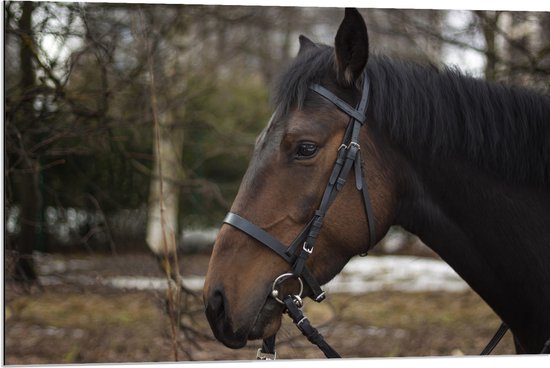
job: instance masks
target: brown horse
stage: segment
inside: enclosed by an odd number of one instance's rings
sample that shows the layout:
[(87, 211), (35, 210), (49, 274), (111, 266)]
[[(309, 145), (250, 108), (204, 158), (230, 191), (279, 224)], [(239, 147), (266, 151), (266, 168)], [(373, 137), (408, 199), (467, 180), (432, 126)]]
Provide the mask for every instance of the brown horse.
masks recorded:
[[(342, 106), (358, 106), (364, 85), (370, 99), (358, 136), (361, 160), (325, 211), (316, 236), (314, 251), (306, 255), (305, 267), (319, 284), (324, 284), (338, 274), (351, 257), (365, 252), (386, 233), (391, 225), (397, 224), (416, 234), (456, 270), (513, 331), (519, 352), (539, 353), (550, 335), (550, 98), (529, 91), (494, 84), (464, 76), (455, 70), (395, 61), (381, 56), (369, 56), (367, 29), (359, 11), (348, 9), (336, 36), (334, 49), (300, 37), (300, 51), (295, 60), (281, 76), (274, 93), (275, 111), (267, 126), (258, 138), (253, 156), (231, 209), (234, 218), (222, 226), (214, 246), (204, 289), (206, 314), (215, 336), (228, 347), (241, 348), (249, 340), (270, 337), (279, 329), (284, 306), (272, 296), (273, 282), (280, 275), (296, 269), (295, 262), (304, 252), (292, 246), (287, 253), (265, 247), (266, 243), (293, 244), (304, 229), (309, 230), (323, 203), (340, 150), (349, 133), (350, 114)], [(313, 90), (313, 85), (321, 85), (344, 102), (340, 105)], [(296, 280), (284, 284), (285, 293), (296, 293)], [(358, 190), (362, 180), (368, 188), (369, 199), (365, 199)], [(318, 296), (306, 282), (306, 294)], [(242, 227), (236, 226), (235, 218), (244, 221)]]

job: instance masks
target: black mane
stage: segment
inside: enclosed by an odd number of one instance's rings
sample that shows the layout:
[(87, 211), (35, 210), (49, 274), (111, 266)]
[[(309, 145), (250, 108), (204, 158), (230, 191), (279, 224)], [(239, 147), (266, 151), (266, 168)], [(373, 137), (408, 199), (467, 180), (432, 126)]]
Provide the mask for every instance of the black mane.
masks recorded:
[[(488, 82), (463, 75), (458, 70), (398, 61), (381, 56), (370, 56), (367, 66), (367, 72), (371, 82), (371, 97), (369, 111), (373, 118), (370, 122), (376, 128), (385, 132), (414, 159), (433, 159), (452, 156), (459, 156), (481, 168), (488, 170), (510, 181), (546, 187), (550, 186), (550, 98), (525, 89)], [(278, 79), (273, 96), (279, 114), (287, 114), (294, 105), (299, 108), (307, 101), (309, 84), (328, 81), (335, 88), (334, 49), (320, 44), (318, 47), (299, 55), (284, 74)], [(344, 89), (333, 92), (346, 95)]]

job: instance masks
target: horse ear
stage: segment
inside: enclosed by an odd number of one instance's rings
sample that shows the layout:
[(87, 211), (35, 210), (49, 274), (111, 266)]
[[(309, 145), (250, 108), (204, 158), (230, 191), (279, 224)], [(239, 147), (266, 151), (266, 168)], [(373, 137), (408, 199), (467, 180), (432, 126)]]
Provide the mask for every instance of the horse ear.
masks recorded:
[(356, 8), (345, 8), (345, 16), (339, 28), (335, 38), (336, 67), (338, 82), (347, 85), (353, 84), (363, 71), (368, 59), (368, 55), (369, 51), (367, 27), (363, 18)]
[(312, 49), (317, 47), (315, 43), (305, 36), (304, 35), (300, 35), (299, 38), (300, 48), (298, 54), (299, 55), (300, 55), (308, 50)]

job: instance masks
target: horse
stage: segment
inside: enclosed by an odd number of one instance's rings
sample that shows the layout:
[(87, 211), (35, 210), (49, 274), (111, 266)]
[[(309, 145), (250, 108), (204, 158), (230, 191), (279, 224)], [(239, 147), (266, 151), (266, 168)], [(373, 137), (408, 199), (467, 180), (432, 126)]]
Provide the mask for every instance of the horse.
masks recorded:
[[(398, 225), (417, 235), (464, 279), (512, 331), (517, 353), (539, 353), (550, 337), (550, 97), (532, 90), (490, 82), (465, 75), (455, 68), (394, 59), (369, 52), (368, 32), (364, 19), (356, 9), (347, 9), (332, 46), (318, 44), (301, 35), (298, 55), (280, 75), (273, 92), (274, 112), (266, 127), (258, 136), (252, 157), (228, 216), (215, 241), (206, 277), (203, 295), (207, 319), (216, 338), (229, 348), (241, 348), (250, 340), (270, 338), (276, 334), (286, 307), (277, 296), (279, 292), (309, 296), (322, 301), (319, 287), (337, 275), (352, 257), (366, 252), (380, 240), (392, 225)], [(326, 205), (327, 189), (333, 182), (341, 151), (353, 149), (359, 154), (348, 173)], [(366, 93), (369, 106), (361, 105)], [(349, 135), (356, 135), (357, 141), (349, 142)], [(308, 245), (311, 236), (316, 248)]]

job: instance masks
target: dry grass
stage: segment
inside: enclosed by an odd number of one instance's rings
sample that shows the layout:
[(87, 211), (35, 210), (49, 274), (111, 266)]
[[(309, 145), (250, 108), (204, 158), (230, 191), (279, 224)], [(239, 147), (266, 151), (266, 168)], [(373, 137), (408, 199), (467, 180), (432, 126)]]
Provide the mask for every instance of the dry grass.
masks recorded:
[[(21, 295), (8, 286), (6, 290), (6, 331), (5, 364), (83, 363), (112, 362), (166, 361), (173, 360), (170, 328), (162, 295), (148, 292), (123, 292), (111, 290), (77, 291), (70, 288), (55, 288)], [(434, 356), (458, 354), (476, 355), (498, 327), (499, 320), (475, 293), (418, 293), (378, 292), (360, 296), (332, 294), (327, 301), (318, 305), (308, 300), (305, 313), (326, 337), (328, 342), (345, 357), (418, 356)], [(199, 339), (196, 346), (182, 337), (181, 342), (195, 360), (253, 359), (258, 343), (250, 343), (246, 349), (231, 350), (214, 341)], [(279, 339), (278, 349), (280, 356), (286, 358), (323, 358), (322, 354), (301, 336), (289, 320), (285, 320)], [(509, 354), (514, 352), (509, 333), (494, 353)], [(198, 312), (194, 325), (203, 333), (210, 334), (205, 318)], [(181, 354), (179, 359), (190, 359)]]

